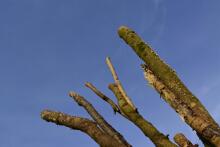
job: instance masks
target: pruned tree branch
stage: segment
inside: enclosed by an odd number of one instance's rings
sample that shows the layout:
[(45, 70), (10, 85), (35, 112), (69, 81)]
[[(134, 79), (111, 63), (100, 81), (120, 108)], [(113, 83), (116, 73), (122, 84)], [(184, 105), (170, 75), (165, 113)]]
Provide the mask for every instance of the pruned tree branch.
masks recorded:
[[(202, 104), (187, 88), (179, 78), (173, 69), (162, 60), (134, 31), (124, 26), (121, 26), (118, 31), (119, 36), (129, 45), (130, 45), (139, 57), (146, 63), (142, 65), (144, 76), (150, 84), (171, 107), (177, 112), (184, 122), (186, 122), (196, 133), (206, 147), (220, 147), (220, 127), (211, 116), (204, 106)], [(69, 95), (81, 106), (87, 111), (94, 121), (84, 118), (68, 115), (60, 112), (56, 112), (48, 110), (44, 110), (41, 114), (41, 118), (49, 122), (51, 122), (71, 128), (75, 130), (80, 130), (88, 135), (102, 147), (131, 147), (131, 146), (118, 131), (114, 129), (90, 103), (83, 97), (74, 92), (70, 92)], [(141, 115), (136, 107), (126, 93), (118, 77), (109, 57), (107, 57), (106, 62), (110, 70), (114, 80), (114, 83), (109, 85), (109, 89), (113, 92), (117, 99), (118, 105), (94, 86), (90, 83), (86, 82), (85, 86), (92, 90), (97, 95), (111, 106), (115, 113), (117, 112), (137, 126), (144, 134), (147, 137), (154, 143), (156, 147), (176, 147), (178, 146), (169, 140), (168, 136), (162, 133), (152, 124)], [(181, 147), (196, 147), (199, 145), (194, 145), (182, 134), (180, 133), (175, 135), (174, 140)]]
[(121, 147), (121, 144), (120, 144), (113, 138), (105, 133), (98, 127), (97, 123), (94, 122), (88, 119), (74, 116), (72, 116), (59, 112), (52, 111), (48, 110), (45, 110), (41, 112), (41, 118), (45, 120), (46, 121), (54, 123), (58, 125), (66, 126), (67, 127), (75, 130), (79, 130), (85, 133), (91, 137), (94, 140), (102, 147), (112, 147), (116, 146), (117, 147)]
[(124, 98), (127, 102), (132, 108), (132, 109), (136, 110), (136, 109), (133, 103), (129, 97), (127, 95), (124, 89), (123, 88), (123, 87), (120, 81), (119, 80), (119, 79), (112, 63), (111, 62), (110, 57), (107, 57), (106, 60), (106, 62), (111, 72), (115, 82), (117, 85)]
[(147, 137), (156, 145), (154, 146), (161, 147), (177, 147), (175, 144), (170, 141), (168, 137), (157, 130), (151, 123), (146, 120), (140, 115), (138, 111), (133, 111), (133, 110), (130, 105), (126, 102), (117, 85), (118, 84), (111, 84), (110, 83), (109, 88), (115, 95), (118, 100), (119, 106), (120, 108), (132, 123), (134, 123), (137, 127), (141, 129), (141, 130), (145, 135)]
[[(162, 96), (175, 110), (183, 119), (188, 125), (192, 127), (195, 131), (212, 144), (216, 146), (220, 146), (220, 129), (218, 125), (198, 99), (190, 92), (182, 82), (174, 71), (166, 64), (159, 57), (134, 31), (126, 27), (121, 26), (118, 31), (119, 36), (129, 45), (130, 45), (139, 57), (146, 63), (148, 72), (147, 74), (152, 74), (148, 77), (152, 77), (154, 81), (148, 81), (154, 85), (152, 85)], [(155, 84), (155, 80), (157, 83), (159, 84)], [(150, 79), (148, 78), (148, 80), (152, 80)]]
[(115, 83), (113, 84), (109, 84), (109, 89), (113, 92), (117, 99), (120, 110), (125, 114), (128, 119), (141, 129), (144, 134), (158, 147), (165, 147), (169, 146), (172, 147), (176, 147), (176, 145), (169, 140), (168, 137), (159, 132), (153, 125), (142, 117), (137, 110), (133, 103), (130, 105), (129, 101), (130, 99), (127, 95), (124, 89), (122, 90), (121, 91), (122, 86), (120, 82), (116, 72), (111, 62), (109, 57), (105, 60), (107, 60), (107, 64), (109, 67), (115, 81)]
[(118, 131), (113, 128), (104, 118), (100, 115), (92, 105), (91, 103), (90, 103), (83, 97), (74, 92), (70, 92), (69, 95), (71, 97), (81, 106), (87, 111), (94, 120), (103, 130), (105, 132), (109, 135), (116, 139), (120, 144), (121, 142), (121, 146), (127, 147), (131, 147), (131, 146)]
[[(184, 122), (187, 121), (194, 123), (197, 123), (195, 124), (190, 124), (202, 130), (202, 126), (203, 124), (204, 128), (209, 125), (200, 117), (196, 115), (194, 114), (196, 114), (195, 110), (190, 108), (181, 98), (179, 98), (164, 85), (164, 83), (157, 78), (147, 67), (147, 66), (143, 64), (142, 67), (144, 71), (144, 76), (145, 78), (149, 83), (164, 99), (167, 103), (169, 103), (172, 108), (178, 113), (180, 117)], [(198, 135), (199, 139), (200, 137), (203, 143), (206, 147), (212, 147), (214, 146), (209, 144), (211, 143), (207, 143), (207, 139), (206, 142), (201, 135)], [(200, 133), (203, 131), (198, 132), (198, 131), (196, 132)], [(195, 121), (196, 120), (198, 121)]]

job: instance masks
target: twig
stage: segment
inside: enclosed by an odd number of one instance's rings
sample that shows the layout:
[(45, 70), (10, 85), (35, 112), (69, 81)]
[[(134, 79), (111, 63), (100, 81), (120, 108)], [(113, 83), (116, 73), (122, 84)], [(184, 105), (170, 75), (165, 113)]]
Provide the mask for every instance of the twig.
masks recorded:
[(106, 62), (111, 72), (115, 82), (117, 85), (124, 98), (131, 107), (135, 110), (136, 110), (136, 109), (133, 103), (129, 97), (127, 95), (125, 91), (122, 86), (120, 81), (114, 68), (112, 63), (111, 62), (110, 58), (108, 56), (106, 59)]
[(110, 105), (114, 111), (114, 113), (119, 112), (117, 113), (121, 113), (119, 108), (110, 98), (105, 95), (95, 87), (92, 83), (86, 82), (85, 85), (87, 87), (91, 90), (98, 96)]
[(74, 116), (72, 116), (59, 112), (52, 111), (48, 110), (45, 110), (41, 112), (41, 118), (45, 120), (45, 121), (52, 122), (58, 125), (66, 126), (67, 127), (75, 130), (79, 130), (85, 133), (91, 137), (94, 140), (102, 147), (111, 147), (115, 146), (120, 147), (121, 145), (113, 138), (102, 131), (97, 125), (98, 124), (88, 119)]
[(94, 120), (103, 130), (104, 131), (109, 135), (116, 139), (118, 142), (127, 147), (131, 147), (131, 146), (117, 130), (116, 130), (106, 121), (105, 120), (96, 110), (92, 105), (91, 103), (90, 103), (83, 97), (74, 92), (70, 92), (69, 95), (71, 97), (81, 106), (87, 111)]

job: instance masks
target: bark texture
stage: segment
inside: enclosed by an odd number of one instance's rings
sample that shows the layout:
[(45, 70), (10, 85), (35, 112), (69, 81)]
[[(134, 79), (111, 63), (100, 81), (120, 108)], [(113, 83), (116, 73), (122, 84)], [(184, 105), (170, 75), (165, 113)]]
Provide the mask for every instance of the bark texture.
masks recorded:
[(191, 126), (197, 133), (201, 135), (201, 137), (207, 140), (212, 144), (216, 146), (220, 146), (220, 129), (218, 125), (198, 99), (189, 91), (183, 83), (178, 77), (175, 71), (162, 60), (159, 57), (135, 32), (127, 27), (121, 26), (118, 31), (119, 36), (127, 43), (146, 64), (144, 68), (146, 73), (146, 77), (149, 82), (161, 95), (175, 110), (187, 124)]
[(177, 144), (181, 147), (198, 147), (197, 143), (196, 145), (194, 145), (181, 133), (179, 133), (175, 135), (174, 139)]
[(85, 108), (85, 109), (99, 126), (101, 127), (103, 131), (107, 133), (109, 135), (116, 139), (120, 144), (121, 142), (121, 146), (130, 147), (131, 147), (121, 134), (117, 131), (102, 117), (96, 110), (92, 105), (91, 103), (90, 103), (83, 97), (74, 92), (71, 92), (69, 93), (70, 97), (71, 97), (81, 106)]
[(121, 144), (120, 144), (113, 138), (105, 133), (98, 127), (97, 123), (94, 122), (90, 120), (84, 118), (73, 116), (72, 116), (59, 112), (52, 111), (48, 110), (45, 110), (41, 112), (41, 118), (49, 122), (52, 122), (58, 125), (66, 126), (67, 127), (75, 130), (79, 130), (87, 134), (88, 135), (102, 147), (112, 147), (116, 146), (117, 147), (121, 147)]
[[(144, 62), (142, 66), (145, 78), (149, 83), (170, 106), (177, 112), (181, 119), (193, 129), (203, 143), (205, 147), (220, 147), (220, 128), (219, 126), (199, 100), (198, 98), (193, 95), (179, 78), (174, 70), (159, 57), (152, 48), (143, 41), (134, 31), (127, 27), (123, 26), (118, 29), (119, 36), (127, 43)], [(162, 133), (152, 124), (141, 115), (129, 96), (126, 93), (118, 77), (114, 67), (109, 57), (107, 56), (106, 61), (114, 80), (114, 84), (109, 84), (109, 88), (113, 93), (117, 99), (117, 105), (114, 101), (104, 94), (93, 85), (87, 82), (85, 86), (92, 90), (99, 97), (110, 105), (116, 114), (116, 112), (130, 121), (138, 127), (143, 133), (147, 137), (153, 142), (156, 147), (197, 147), (198, 145), (194, 144), (183, 135), (184, 134), (179, 133), (175, 135), (174, 140), (176, 144), (171, 141), (168, 137), (169, 136)], [(62, 125), (72, 129), (81, 131), (89, 136), (102, 147), (132, 147), (123, 136), (123, 135), (111, 126), (98, 111), (94, 108), (92, 104), (83, 97), (73, 91), (68, 94), (78, 103), (78, 105), (83, 107), (93, 119), (93, 121), (86, 118), (72, 116), (59, 112), (47, 110), (42, 111), (41, 118), (48, 122), (52, 122), (58, 125)]]
[(175, 144), (170, 141), (168, 137), (160, 132), (149, 122), (142, 117), (137, 110), (135, 110), (126, 102), (117, 85), (115, 84), (111, 84), (110, 83), (109, 88), (114, 94), (118, 100), (118, 103), (121, 110), (127, 117), (127, 118), (139, 128), (141, 129), (141, 130), (145, 135), (147, 137), (158, 147), (177, 147)]

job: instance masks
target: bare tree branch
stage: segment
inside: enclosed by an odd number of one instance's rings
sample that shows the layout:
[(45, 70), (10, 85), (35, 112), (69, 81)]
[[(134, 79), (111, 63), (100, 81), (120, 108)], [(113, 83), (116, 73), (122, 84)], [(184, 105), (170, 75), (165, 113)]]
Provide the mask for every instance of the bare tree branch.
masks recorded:
[(83, 97), (74, 92), (70, 92), (69, 95), (71, 97), (81, 106), (84, 108), (97, 123), (106, 133), (114, 138), (120, 143), (123, 145), (121, 146), (130, 147), (131, 147), (131, 146), (117, 130), (116, 130), (106, 121), (105, 120), (96, 110), (92, 105), (91, 103), (90, 103)]
[[(171, 107), (178, 113), (182, 120), (188, 124), (194, 131), (195, 129), (197, 135), (206, 147), (220, 147), (220, 128), (219, 126), (212, 117), (196, 96), (193, 95), (179, 78), (174, 70), (161, 59), (150, 46), (145, 43), (134, 31), (127, 27), (123, 26), (118, 29), (119, 36), (130, 46), (131, 46), (138, 56), (146, 63), (142, 65), (145, 77), (149, 83)], [(48, 110), (44, 110), (41, 114), (42, 119), (56, 124), (65, 126), (73, 129), (82, 131), (88, 135), (100, 145), (100, 147), (131, 147), (131, 146), (118, 131), (113, 128), (97, 111), (85, 98), (74, 92), (70, 92), (69, 95), (90, 114), (94, 121), (84, 118), (68, 115), (60, 112), (56, 112)], [(115, 113), (117, 112), (137, 126), (144, 134), (147, 137), (154, 143), (156, 147), (176, 147), (178, 146), (169, 140), (168, 136), (162, 133), (139, 113), (136, 107), (126, 93), (118, 77), (109, 57), (107, 57), (106, 62), (114, 79), (114, 83), (109, 85), (109, 89), (113, 92), (117, 99), (118, 105), (94, 86), (90, 83), (86, 82), (85, 86), (92, 90), (97, 95), (111, 106)], [(198, 145), (194, 145), (182, 134), (180, 133), (175, 135), (174, 140), (181, 147), (197, 147)]]
[(117, 85), (118, 84), (111, 84), (110, 83), (109, 88), (115, 95), (118, 100), (120, 109), (121, 109), (131, 122), (135, 124), (138, 128), (140, 128), (143, 133), (144, 133), (146, 137), (150, 138), (150, 140), (156, 145), (154, 146), (161, 147), (177, 147), (175, 144), (170, 141), (168, 137), (157, 130), (151, 123), (146, 120), (140, 115), (138, 111), (133, 111), (133, 108), (126, 102)]
[(41, 112), (41, 118), (45, 120), (45, 121), (52, 122), (58, 125), (62, 125), (75, 130), (79, 130), (85, 133), (91, 137), (94, 140), (102, 147), (115, 147), (113, 146), (121, 147), (121, 144), (120, 144), (113, 138), (102, 131), (97, 125), (98, 124), (88, 119), (74, 116), (72, 116), (59, 112), (52, 111), (48, 110), (45, 110)]
[(114, 113), (119, 112), (117, 113), (121, 113), (119, 108), (110, 98), (105, 95), (95, 87), (92, 83), (86, 82), (85, 85), (87, 87), (91, 90), (98, 96), (110, 105), (114, 111)]
[[(189, 104), (179, 97), (174, 93), (158, 78), (155, 75), (152, 71), (150, 71), (146, 65), (142, 65), (144, 70), (144, 73), (145, 77), (149, 82), (164, 99), (167, 103), (169, 103), (172, 108), (179, 114), (182, 120), (188, 124), (200, 134), (202, 135), (199, 137), (203, 137), (210, 141), (213, 145), (220, 145), (218, 141), (219, 132), (218, 128), (210, 122), (203, 118), (204, 117), (203, 114), (199, 114), (201, 113), (198, 105), (194, 107), (193, 108), (189, 106)], [(217, 137), (217, 138), (214, 137), (218, 136)], [(217, 140), (217, 141), (215, 140), (216, 138)], [(213, 136), (213, 140), (212, 138)]]
[(123, 88), (123, 87), (118, 77), (116, 72), (115, 71), (114, 66), (113, 66), (109, 57), (107, 57), (106, 60), (106, 62), (111, 72), (115, 82), (117, 84), (120, 91), (127, 102), (135, 111), (136, 109), (133, 103), (129, 97), (127, 95), (124, 89)]
[[(179, 78), (172, 68), (171, 68), (161, 60), (157, 54), (132, 30), (124, 26), (121, 26), (118, 31), (119, 36), (129, 45), (131, 46), (136, 53), (146, 64), (149, 71), (156, 77), (157, 81), (161, 82), (167, 91), (171, 92), (169, 96), (169, 100), (176, 100), (174, 101), (166, 101), (174, 108), (175, 105), (179, 105), (177, 110), (175, 109), (182, 117), (186, 123), (199, 133), (203, 137), (211, 143), (216, 146), (220, 146), (220, 128), (205, 108), (201, 103), (187, 88)], [(165, 92), (161, 86), (159, 86), (158, 92), (161, 94), (161, 90)], [(161, 95), (165, 98), (167, 93)], [(171, 94), (176, 98), (171, 98)]]
[(168, 139), (168, 137), (159, 132), (153, 125), (142, 117), (137, 110), (133, 103), (132, 104), (131, 106), (130, 102), (132, 101), (127, 101), (131, 99), (127, 96), (127, 95), (122, 86), (120, 82), (116, 72), (111, 62), (109, 56), (106, 60), (110, 70), (113, 76), (115, 83), (109, 85), (109, 89), (113, 92), (118, 100), (119, 107), (120, 109), (126, 117), (127, 118), (142, 130), (142, 131), (146, 136), (150, 138), (153, 143), (158, 147), (178, 147)]

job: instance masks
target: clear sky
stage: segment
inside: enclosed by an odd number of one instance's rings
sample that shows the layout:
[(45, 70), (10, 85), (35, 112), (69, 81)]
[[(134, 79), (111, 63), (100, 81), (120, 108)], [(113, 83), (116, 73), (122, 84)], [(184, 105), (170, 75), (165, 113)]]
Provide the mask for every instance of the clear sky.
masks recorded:
[(88, 147), (97, 147), (96, 143), (83, 133), (45, 122), (40, 119), (40, 112), (45, 108), (85, 117), (89, 117), (86, 112), (68, 97), (68, 93), (71, 89), (86, 97), (109, 122), (124, 135), (127, 140), (136, 147), (153, 146), (151, 142), (143, 135), (139, 129), (119, 115), (114, 115), (110, 107), (99, 99), (90, 91), (83, 86), (86, 81), (91, 82), (114, 100), (112, 93), (108, 90), (107, 85), (114, 81), (105, 63), (105, 57), (110, 56), (126, 91), (144, 117), (154, 124), (160, 131), (173, 137), (175, 133), (182, 132), (195, 143), (199, 143), (197, 138), (188, 126), (184, 124), (178, 116), (145, 81), (140, 66), (142, 62), (130, 48), (117, 35), (118, 26), (126, 25), (132, 28), (157, 51), (160, 56), (175, 69), (180, 77), (195, 95), (199, 97), (218, 123), (220, 123), (220, 100), (219, 96), (220, 84), (220, 0), (186, 0), (182, 1), (172, 0), (64, 0), (0, 0), (0, 7), (0, 110), (0, 131), (0, 147), (71, 147), (75, 146)]

